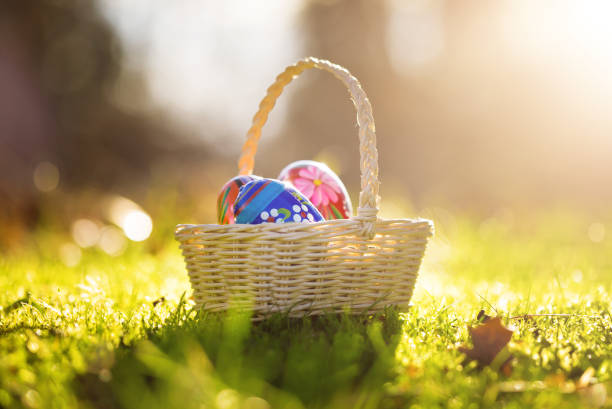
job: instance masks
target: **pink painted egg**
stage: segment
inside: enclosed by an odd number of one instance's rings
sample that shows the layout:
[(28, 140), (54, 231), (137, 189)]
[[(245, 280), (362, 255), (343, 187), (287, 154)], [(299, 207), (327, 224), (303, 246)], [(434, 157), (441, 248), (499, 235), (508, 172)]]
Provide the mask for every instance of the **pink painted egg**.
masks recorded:
[(218, 224), (233, 224), (235, 221), (234, 210), (234, 206), (241, 187), (252, 181), (260, 179), (260, 177), (251, 175), (240, 175), (242, 176), (237, 176), (228, 181), (222, 188), (219, 194), (217, 202), (217, 208)]
[(282, 170), (279, 176), (278, 180), (289, 182), (308, 199), (321, 213), (326, 220), (351, 218), (352, 212), (352, 204), (350, 198), (344, 185), (338, 176), (324, 163), (307, 160), (293, 162)]

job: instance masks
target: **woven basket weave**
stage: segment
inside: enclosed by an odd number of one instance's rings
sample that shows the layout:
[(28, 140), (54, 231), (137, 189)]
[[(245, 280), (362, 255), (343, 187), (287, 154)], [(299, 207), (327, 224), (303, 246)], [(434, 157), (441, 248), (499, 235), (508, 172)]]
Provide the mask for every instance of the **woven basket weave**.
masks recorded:
[(378, 311), (390, 305), (406, 308), (411, 298), (415, 282), (428, 239), (432, 234), (433, 226), (429, 220), (419, 219), (378, 220), (378, 157), (374, 122), (370, 103), (358, 80), (342, 67), (325, 60), (309, 57), (285, 69), (268, 89), (248, 132), (239, 162), (240, 175), (252, 175), (257, 144), (268, 115), (285, 86), (306, 69), (317, 68), (330, 72), (348, 88), (356, 109), (359, 128), (361, 185), (357, 215), (350, 219), (326, 221), (314, 223), (201, 225), (177, 225), (176, 236), (183, 253), (193, 289), (193, 295), (197, 305), (206, 311), (222, 311), (235, 306), (253, 308), (253, 319), (261, 319), (275, 312), (283, 312), (293, 317), (334, 312), (367, 313)]

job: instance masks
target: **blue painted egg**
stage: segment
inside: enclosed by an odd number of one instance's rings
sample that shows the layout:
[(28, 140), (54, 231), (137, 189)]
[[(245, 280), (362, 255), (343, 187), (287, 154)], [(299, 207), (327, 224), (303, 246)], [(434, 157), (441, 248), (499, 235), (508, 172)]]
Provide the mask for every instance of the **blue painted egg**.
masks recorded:
[(274, 179), (258, 179), (250, 182), (241, 187), (235, 203), (234, 210), (235, 223), (248, 224), (273, 223), (286, 223), (290, 222), (307, 223), (322, 221), (323, 217), (317, 209), (305, 196), (289, 185)]

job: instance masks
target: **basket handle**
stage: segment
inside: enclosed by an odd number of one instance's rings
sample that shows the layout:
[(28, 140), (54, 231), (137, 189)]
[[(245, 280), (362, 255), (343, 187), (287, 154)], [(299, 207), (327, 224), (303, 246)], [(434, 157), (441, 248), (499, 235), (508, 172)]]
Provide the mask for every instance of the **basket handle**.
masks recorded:
[(257, 147), (261, 134), (261, 130), (267, 120), (269, 113), (286, 85), (308, 68), (317, 68), (330, 72), (347, 87), (357, 112), (357, 121), (359, 128), (360, 154), (361, 188), (357, 217), (353, 218), (364, 221), (364, 229), (363, 234), (370, 236), (374, 235), (374, 224), (377, 218), (379, 197), (378, 158), (376, 143), (375, 125), (371, 105), (358, 80), (346, 69), (329, 61), (312, 57), (308, 57), (285, 69), (268, 89), (266, 95), (260, 103), (258, 112), (254, 115), (251, 126), (247, 133), (247, 139), (242, 148), (242, 152), (238, 163), (240, 175), (248, 175), (252, 174)]

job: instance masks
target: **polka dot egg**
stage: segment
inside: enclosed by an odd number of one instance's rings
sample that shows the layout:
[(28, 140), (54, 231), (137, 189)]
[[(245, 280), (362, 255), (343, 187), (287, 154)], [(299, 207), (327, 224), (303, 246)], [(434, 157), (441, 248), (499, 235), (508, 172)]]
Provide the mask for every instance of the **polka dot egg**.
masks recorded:
[(272, 208), (268, 211), (262, 211), (260, 215), (261, 222), (279, 223), (292, 222), (301, 223), (313, 222), (315, 221), (315, 217), (309, 210), (305, 204), (299, 205), (296, 204), (291, 207), (292, 212), (286, 212), (287, 209), (281, 208)]
[(272, 223), (308, 223), (322, 221), (323, 217), (313, 204), (299, 192), (289, 185), (273, 179), (260, 179), (248, 183), (241, 187), (233, 211), (235, 218), (235, 223), (249, 224)]

